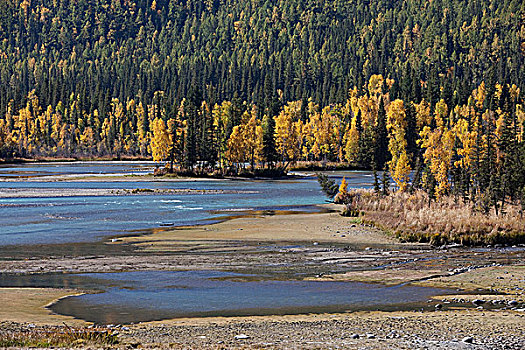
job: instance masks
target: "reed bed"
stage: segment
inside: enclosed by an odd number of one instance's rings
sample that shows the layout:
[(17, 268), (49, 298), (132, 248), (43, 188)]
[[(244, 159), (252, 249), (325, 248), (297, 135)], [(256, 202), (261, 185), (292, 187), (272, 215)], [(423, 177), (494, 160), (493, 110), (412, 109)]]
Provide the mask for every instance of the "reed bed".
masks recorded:
[(361, 213), (363, 221), (372, 223), (394, 234), (403, 241), (410, 242), (427, 242), (433, 245), (440, 245), (456, 243), (468, 246), (485, 245), (512, 245), (525, 243), (525, 220), (519, 206), (510, 204), (506, 206), (504, 214), (496, 215), (493, 211), (486, 213), (479, 210), (475, 203), (465, 201), (459, 197), (450, 196), (431, 201), (426, 193), (422, 191), (417, 191), (413, 193), (396, 193), (385, 196), (381, 196), (371, 191), (365, 190), (355, 190), (351, 207), (358, 208)]

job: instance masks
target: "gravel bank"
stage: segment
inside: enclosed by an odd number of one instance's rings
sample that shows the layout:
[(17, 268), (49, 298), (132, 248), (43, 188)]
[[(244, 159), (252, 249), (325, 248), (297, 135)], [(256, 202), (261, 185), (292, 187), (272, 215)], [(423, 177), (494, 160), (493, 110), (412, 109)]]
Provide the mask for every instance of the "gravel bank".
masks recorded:
[[(296, 278), (372, 282), (389, 284), (414, 283), (460, 289), (457, 296), (437, 297), (421, 310), (386, 312), (355, 312), (340, 314), (183, 319), (124, 326), (117, 329), (121, 342), (120, 347), (216, 349), (246, 348), (305, 349), (333, 348), (352, 349), (525, 349), (525, 315), (523, 311), (525, 280), (523, 276), (525, 248), (468, 249), (460, 247), (437, 249), (424, 245), (401, 244), (377, 230), (353, 222), (334, 213), (264, 216), (236, 219), (212, 225), (159, 232), (151, 235), (126, 238), (100, 245), (96, 254), (86, 254), (84, 248), (68, 249), (51, 246), (38, 248), (54, 253), (30, 259), (15, 250), (1, 251), (0, 272), (5, 275), (74, 272), (104, 272), (154, 270), (193, 270), (206, 269), (273, 274), (283, 279)], [(72, 324), (77, 321), (50, 314), (44, 306), (55, 299), (77, 291), (13, 288), (3, 292), (5, 301), (0, 312), (0, 320), (10, 320), (0, 324), (0, 329), (6, 333), (37, 327), (49, 327), (64, 322)], [(483, 297), (487, 302), (478, 310), (472, 302)], [(504, 300), (503, 304), (488, 308), (488, 300)], [(451, 298), (462, 298), (455, 305), (447, 304)], [(512, 299), (518, 303), (510, 307), (506, 306)], [(465, 295), (466, 291), (472, 291), (472, 295)]]
[(255, 193), (252, 191), (238, 191), (216, 190), (179, 189), (165, 189), (161, 190), (157, 189), (145, 189), (141, 188), (133, 189), (89, 189), (85, 188), (67, 189), (40, 188), (38, 189), (30, 188), (26, 189), (14, 188), (0, 188), (0, 198), (41, 198), (64, 197), (107, 196), (140, 195), (162, 195), (185, 194), (242, 194)]
[[(138, 348), (213, 349), (440, 349), (523, 349), (525, 345), (524, 315), (516, 312), (502, 311), (455, 310), (453, 311), (417, 312), (359, 312), (347, 314), (283, 316), (265, 317), (192, 319), (123, 326), (114, 326), (109, 329), (117, 333), (120, 343), (114, 348)], [(0, 325), (2, 332), (14, 332), (44, 328), (64, 331), (65, 327), (40, 326), (3, 321)]]
[[(481, 312), (476, 311), (455, 311), (424, 313), (410, 312), (385, 313), (381, 312), (344, 314), (340, 315), (315, 315), (291, 317), (284, 317), (280, 319), (257, 318), (222, 321), (210, 320), (204, 325), (181, 324), (162, 324), (132, 326), (123, 339), (132, 343), (137, 342), (150, 347), (170, 345), (181, 348), (266, 348), (315, 349), (321, 348), (368, 349), (413, 349), (418, 348), (441, 349), (523, 349), (525, 345), (524, 315), (510, 312)], [(473, 344), (461, 341), (467, 337), (473, 337)]]

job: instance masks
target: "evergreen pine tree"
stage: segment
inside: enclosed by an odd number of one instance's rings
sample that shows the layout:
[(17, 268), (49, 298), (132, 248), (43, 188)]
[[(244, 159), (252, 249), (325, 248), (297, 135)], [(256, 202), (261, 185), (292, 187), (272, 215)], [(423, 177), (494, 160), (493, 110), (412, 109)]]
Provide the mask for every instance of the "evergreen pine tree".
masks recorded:
[(278, 158), (278, 156), (275, 145), (275, 135), (274, 137), (275, 129), (275, 122), (273, 118), (267, 115), (265, 115), (262, 122), (263, 136), (263, 157), (264, 161), (270, 169), (274, 167), (274, 165)]
[(387, 119), (386, 111), (382, 97), (379, 103), (378, 116), (377, 122), (375, 128), (375, 135), (374, 158), (378, 168), (382, 170), (389, 159), (390, 153), (388, 150), (388, 142)]

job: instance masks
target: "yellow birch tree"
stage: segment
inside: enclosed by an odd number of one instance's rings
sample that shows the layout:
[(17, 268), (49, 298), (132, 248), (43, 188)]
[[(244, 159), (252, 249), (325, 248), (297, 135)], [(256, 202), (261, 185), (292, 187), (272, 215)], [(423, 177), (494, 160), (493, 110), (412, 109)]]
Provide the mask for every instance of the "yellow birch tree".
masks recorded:
[(155, 118), (152, 123), (152, 133), (153, 135), (150, 146), (153, 159), (154, 162), (160, 162), (168, 158), (169, 142), (169, 137), (166, 125), (164, 121), (160, 118)]
[(409, 183), (409, 176), (411, 169), (406, 151), (407, 143), (405, 136), (406, 131), (406, 117), (404, 105), (402, 100), (397, 99), (388, 106), (387, 113), (387, 128), (389, 132), (389, 150), (392, 156), (391, 160), (388, 164), (392, 178), (398, 187), (400, 192), (406, 191)]

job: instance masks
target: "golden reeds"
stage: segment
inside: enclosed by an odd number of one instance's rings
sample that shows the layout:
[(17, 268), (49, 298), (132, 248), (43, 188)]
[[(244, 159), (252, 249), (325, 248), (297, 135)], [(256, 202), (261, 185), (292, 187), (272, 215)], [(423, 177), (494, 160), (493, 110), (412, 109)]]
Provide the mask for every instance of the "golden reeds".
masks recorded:
[(492, 212), (486, 214), (477, 210), (474, 203), (464, 201), (461, 197), (450, 196), (431, 201), (426, 193), (422, 191), (417, 191), (413, 193), (395, 193), (388, 196), (380, 196), (369, 190), (356, 190), (359, 194), (357, 203), (353, 203), (363, 212), (362, 220), (373, 223), (394, 234), (402, 240), (412, 242), (428, 242), (434, 245), (441, 245), (451, 243), (457, 243), (465, 245), (493, 245), (497, 244), (508, 245), (525, 243), (525, 221), (518, 205), (507, 204), (504, 214), (497, 215)]

